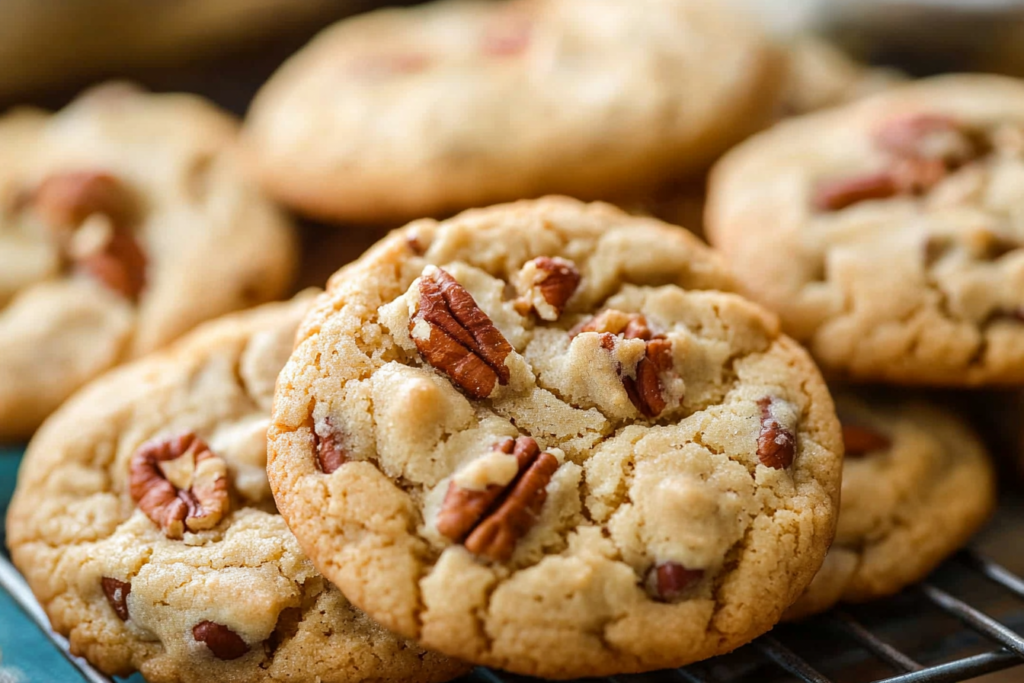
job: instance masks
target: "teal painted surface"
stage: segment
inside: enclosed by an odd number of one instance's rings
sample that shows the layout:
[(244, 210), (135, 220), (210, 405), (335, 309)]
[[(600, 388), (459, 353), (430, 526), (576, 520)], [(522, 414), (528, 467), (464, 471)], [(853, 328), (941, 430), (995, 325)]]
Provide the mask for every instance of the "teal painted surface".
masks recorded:
[[(72, 681), (76, 683), (83, 680), (73, 666), (56, 650), (39, 629), (20, 609), (7, 593), (0, 589), (0, 681), (16, 683), (43, 683)], [(18, 464), (22, 455), (22, 448), (0, 447), (0, 510), (5, 520), (7, 506), (14, 489)], [(0, 529), (0, 537), (4, 538), (3, 550), (6, 554), (6, 544), (4, 534)]]
[(48, 683), (79, 682), (84, 680), (77, 671), (50, 643), (39, 629), (21, 611), (6, 592), (0, 590), (0, 681), (15, 683)]
[[(15, 486), (17, 469), (24, 449), (7, 446), (0, 446), (0, 519), (6, 520), (7, 507)], [(0, 528), (0, 546), (6, 555), (6, 543), (5, 528)]]
[[(0, 683), (78, 683), (85, 680), (49, 641), (43, 633), (20, 609), (9, 595), (0, 588)], [(0, 446), (0, 519), (6, 519), (7, 507), (15, 486), (17, 471), (23, 452), (21, 447)], [(146, 683), (141, 676), (137, 674), (127, 679), (116, 679), (124, 683)], [(0, 539), (3, 552), (7, 554), (5, 531), (0, 525)]]

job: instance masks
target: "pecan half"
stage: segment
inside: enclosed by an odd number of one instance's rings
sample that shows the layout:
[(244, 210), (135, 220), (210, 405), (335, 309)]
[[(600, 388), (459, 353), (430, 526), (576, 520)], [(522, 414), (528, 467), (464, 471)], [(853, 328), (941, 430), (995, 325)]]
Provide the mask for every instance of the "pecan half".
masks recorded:
[(494, 445), (494, 450), (515, 456), (517, 461), (517, 473), (514, 479), (505, 486), (491, 485), (482, 490), (469, 490), (461, 487), (453, 480), (450, 484), (437, 519), (438, 531), (455, 542), (462, 541), (469, 552), (497, 561), (504, 561), (511, 557), (517, 542), (533, 525), (546, 499), (546, 488), (559, 464), (554, 456), (540, 450), (534, 439), (526, 436), (515, 439), (506, 439)]
[(127, 225), (134, 221), (134, 203), (127, 189), (112, 174), (101, 171), (79, 171), (53, 174), (45, 178), (32, 193), (32, 206), (42, 219), (56, 228), (74, 229), (93, 214), (105, 214), (115, 225)]
[(757, 443), (757, 454), (761, 463), (766, 466), (777, 469), (787, 468), (792, 464), (795, 454), (795, 437), (792, 431), (781, 423), (774, 413), (776, 401), (770, 397), (765, 397), (757, 401), (761, 414), (761, 428)]
[(675, 602), (693, 585), (702, 579), (704, 575), (704, 570), (691, 570), (676, 562), (670, 561), (659, 563), (652, 567), (648, 573), (646, 583), (648, 593), (658, 600), (664, 602)]
[(249, 647), (240, 636), (227, 627), (212, 621), (205, 620), (195, 625), (192, 630), (195, 640), (204, 643), (215, 657), (222, 660), (233, 660), (241, 657), (249, 651)]
[(885, 450), (891, 447), (892, 443), (890, 438), (864, 426), (853, 422), (842, 421), (842, 433), (846, 456), (861, 456), (873, 451)]
[(538, 316), (543, 320), (554, 321), (560, 317), (567, 303), (578, 287), (581, 279), (580, 274), (572, 262), (558, 257), (539, 257), (526, 263), (520, 271), (518, 281), (518, 290), (521, 296), (514, 306), (520, 314), (525, 315), (532, 309), (536, 311)]
[(548, 452), (540, 452), (530, 466), (521, 473), (505, 497), (493, 512), (481, 521), (465, 540), (464, 545), (472, 553), (483, 556), (495, 561), (505, 561), (511, 556), (518, 541), (535, 523), (547, 496), (546, 488), (559, 465), (557, 459)]
[[(454, 541), (460, 542), (468, 535), (495, 503), (508, 486), (492, 484), (481, 490), (462, 489), (453, 479), (450, 483), (437, 518), (436, 524), (439, 532)], [(520, 437), (515, 440), (508, 438), (494, 445), (492, 450), (515, 456), (517, 460), (517, 476), (535, 461), (540, 451), (534, 439), (527, 437)]]
[[(225, 462), (213, 453), (205, 442), (191, 431), (176, 436), (155, 439), (144, 444), (132, 455), (130, 462), (130, 494), (141, 510), (164, 531), (169, 538), (181, 538), (185, 530), (195, 532), (211, 528), (227, 513), (229, 502)], [(179, 489), (169, 480), (160, 463), (176, 460), (183, 457), (191, 458), (191, 469), (187, 488)]]
[(101, 577), (101, 586), (105, 597), (117, 616), (123, 621), (127, 621), (129, 618), (127, 599), (131, 589), (130, 583), (107, 577)]
[[(496, 384), (507, 385), (510, 378), (510, 371), (504, 362), (513, 348), (486, 314), (477, 305), (470, 294), (448, 273), (438, 268), (429, 267), (419, 279), (420, 300), (418, 310), (409, 322), (410, 333), (420, 354), (430, 365), (446, 374), (457, 385), (474, 398), (481, 399), (488, 397)], [(420, 328), (425, 322), (426, 330)]]
[(322, 472), (329, 474), (335, 471), (348, 461), (347, 455), (340, 441), (340, 437), (334, 428), (329, 415), (322, 423), (315, 426), (313, 436), (317, 459), (317, 464)]

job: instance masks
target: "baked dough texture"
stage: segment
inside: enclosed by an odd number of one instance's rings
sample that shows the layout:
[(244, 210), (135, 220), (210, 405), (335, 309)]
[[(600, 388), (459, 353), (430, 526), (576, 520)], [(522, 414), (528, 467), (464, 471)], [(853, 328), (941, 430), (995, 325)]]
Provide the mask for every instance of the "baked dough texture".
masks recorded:
[[(44, 424), (28, 448), (6, 525), (12, 556), (59, 633), (68, 635), (72, 650), (109, 675), (126, 675), (138, 669), (150, 683), (291, 681), (349, 683), (387, 681), (441, 682), (466, 671), (466, 666), (394, 637), (352, 606), (313, 567), (275, 509), (266, 477), (266, 433), (276, 376), (291, 350), (295, 330), (313, 295), (308, 292), (287, 303), (272, 304), (207, 323), (166, 350), (112, 371), (83, 389)], [(176, 484), (179, 497), (196, 490), (201, 470), (216, 462), (227, 485), (227, 506), (217, 523), (174, 539), (133, 500), (137, 455), (149, 444), (171, 441), (184, 433), (197, 434), (214, 456), (183, 463), (188, 455), (162, 463), (164, 477), (178, 483), (194, 464), (193, 487)]]
[(607, 199), (672, 178), (702, 173), (719, 154), (772, 118), (781, 88), (784, 61), (757, 30), (720, 3), (700, 0), (516, 0), (500, 3), (477, 0), (448, 0), (405, 9), (386, 9), (349, 19), (330, 27), (286, 63), (260, 91), (249, 112), (245, 136), (257, 175), (275, 197), (301, 212), (327, 220), (397, 224), (404, 220), (450, 214), (461, 209), (558, 192), (586, 199)]
[(0, 118), (0, 327), (0, 440), (24, 439), (71, 393), (111, 366), (159, 348), (206, 319), (277, 298), (287, 292), (295, 265), (296, 249), (292, 223), (244, 178), (236, 153), (237, 121), (196, 96), (180, 94), (149, 94), (123, 83), (110, 83), (87, 92), (55, 115), (35, 110), (17, 110)]
[(685, 230), (603, 205), (548, 198), (470, 211), (444, 222), (417, 221), (383, 239), (360, 260), (336, 274), (301, 326), (296, 347), (279, 380), (269, 437), (268, 474), (279, 508), (315, 565), (355, 603), (382, 624), (429, 647), (472, 662), (552, 679), (602, 675), (678, 666), (731, 650), (769, 629), (809, 583), (831, 542), (838, 503), (842, 445), (831, 397), (805, 350), (781, 334), (775, 316), (727, 291), (734, 285), (718, 256)]
[(1024, 151), (1024, 85), (1018, 80), (986, 75), (956, 75), (933, 78), (895, 88), (852, 105), (786, 121), (732, 149), (712, 171), (705, 225), (708, 238), (727, 258), (745, 293), (778, 313), (787, 332), (806, 344), (827, 375), (892, 383), (963, 386), (1021, 383), (1024, 379)]
[(801, 599), (785, 615), (790, 620), (826, 610), (838, 602), (862, 602), (890, 595), (921, 579), (962, 546), (988, 518), (996, 504), (995, 470), (977, 435), (957, 415), (921, 400), (875, 390), (846, 389), (835, 391), (837, 409), (843, 426), (846, 451), (839, 522), (835, 539), (824, 564)]

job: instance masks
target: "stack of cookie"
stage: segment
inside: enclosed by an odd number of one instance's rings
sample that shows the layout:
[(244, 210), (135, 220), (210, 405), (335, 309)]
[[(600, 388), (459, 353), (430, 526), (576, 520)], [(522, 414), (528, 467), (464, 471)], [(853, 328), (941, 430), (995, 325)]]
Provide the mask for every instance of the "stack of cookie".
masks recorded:
[[(781, 621), (893, 593), (924, 576), (977, 530), (994, 507), (994, 472), (980, 441), (957, 416), (890, 390), (854, 388), (850, 382), (973, 386), (1024, 382), (1023, 284), (1024, 84), (969, 75), (898, 86), (852, 105), (853, 92), (814, 100), (839, 107), (770, 126), (792, 103), (783, 57), (754, 29), (714, 3), (691, 0), (450, 0), (416, 8), (378, 12), (333, 26), (285, 65), (257, 98), (240, 140), (233, 121), (198, 100), (109, 86), (87, 94), (58, 115), (20, 114), (0, 122), (0, 245), (11, 266), (1, 274), (0, 374), (0, 437), (32, 436), (7, 523), (12, 557), (72, 650), (109, 674), (141, 671), (148, 681), (445, 681), (477, 664), (559, 679), (675, 667), (733, 650)], [(221, 316), (286, 294), (295, 261), (293, 226), (262, 192), (301, 213), (335, 221), (387, 223), (418, 217), (336, 272), (323, 290)], [(682, 228), (584, 199), (633, 196), (674, 182), (701, 188), (707, 168), (723, 155), (708, 180), (707, 231), (716, 251)], [(262, 190), (241, 176), (251, 167)]]

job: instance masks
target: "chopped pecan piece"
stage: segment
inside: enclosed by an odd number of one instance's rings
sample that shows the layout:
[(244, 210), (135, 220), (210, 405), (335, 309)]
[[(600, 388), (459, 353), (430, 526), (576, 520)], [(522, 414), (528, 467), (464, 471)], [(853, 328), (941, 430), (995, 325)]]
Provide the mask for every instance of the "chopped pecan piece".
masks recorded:
[(58, 229), (75, 229), (92, 214), (105, 214), (115, 225), (127, 225), (134, 221), (134, 204), (128, 191), (113, 175), (100, 171), (79, 171), (54, 174), (47, 177), (38, 185), (32, 194), (32, 206), (44, 221)]
[(664, 602), (675, 602), (693, 585), (702, 579), (704, 575), (704, 570), (691, 570), (678, 563), (669, 561), (656, 564), (648, 573), (646, 584), (649, 593), (658, 600)]
[[(454, 541), (461, 542), (489, 511), (508, 486), (493, 484), (481, 490), (474, 490), (461, 487), (453, 480), (450, 484), (436, 522), (439, 532)], [(494, 445), (493, 450), (516, 457), (517, 463), (517, 473), (521, 473), (535, 461), (540, 452), (539, 448), (534, 439), (527, 437), (520, 437), (515, 440), (508, 438)]]
[(849, 421), (842, 421), (842, 432), (846, 455), (855, 457), (864, 455), (869, 452), (882, 450), (890, 448), (892, 443), (888, 437), (860, 424)]
[(615, 335), (621, 335), (625, 338), (630, 339), (638, 338), (643, 339), (650, 339), (652, 335), (645, 317), (641, 314), (627, 313), (614, 309), (605, 309), (605, 310), (577, 326), (570, 331), (570, 337), (586, 332), (609, 333)]
[(421, 355), (430, 365), (446, 374), (457, 385), (474, 398), (481, 399), (488, 397), (496, 384), (507, 385), (510, 378), (510, 371), (504, 362), (513, 348), (486, 314), (477, 305), (470, 294), (448, 273), (438, 268), (429, 267), (419, 280), (420, 301), (418, 310), (409, 323), (410, 334)]
[(777, 469), (787, 468), (792, 464), (795, 454), (795, 437), (792, 431), (784, 425), (780, 421), (775, 415), (776, 401), (770, 397), (765, 397), (757, 401), (761, 414), (761, 428), (757, 443), (757, 454), (761, 463), (766, 466)]
[(626, 313), (613, 309), (607, 309), (569, 332), (573, 336), (586, 332), (596, 332), (602, 335), (601, 346), (608, 350), (614, 349), (614, 335), (620, 335), (625, 339), (640, 339), (647, 342), (644, 356), (636, 366), (635, 378), (623, 376), (622, 380), (627, 396), (636, 409), (647, 418), (656, 418), (667, 406), (664, 396), (664, 390), (659, 375), (673, 370), (674, 365), (671, 350), (671, 342), (662, 335), (653, 333), (644, 315), (633, 313)]
[(888, 170), (864, 175), (825, 181), (817, 186), (812, 201), (815, 208), (820, 211), (837, 211), (860, 202), (873, 199), (885, 199), (896, 195), (900, 191), (892, 174)]
[(539, 257), (527, 263), (520, 269), (518, 287), (520, 297), (516, 304), (516, 310), (524, 316), (532, 309), (536, 311), (538, 316), (543, 320), (554, 321), (558, 319), (564, 310), (567, 303), (575, 292), (581, 280), (580, 274), (571, 261), (555, 257)]
[(426, 246), (423, 242), (419, 234), (415, 233), (409, 233), (406, 238), (406, 244), (413, 253), (418, 256), (422, 256), (426, 251)]
[(515, 440), (507, 439), (495, 445), (494, 450), (516, 456), (518, 472), (514, 479), (504, 486), (491, 485), (482, 490), (467, 490), (451, 482), (437, 520), (438, 531), (454, 541), (462, 541), (469, 552), (496, 561), (504, 561), (511, 557), (517, 542), (533, 525), (546, 499), (546, 488), (559, 464), (557, 459), (549, 453), (541, 451), (533, 438), (520, 437)]
[(249, 651), (249, 647), (240, 636), (227, 627), (212, 621), (204, 620), (195, 625), (192, 630), (195, 640), (204, 643), (215, 657), (222, 660), (232, 660), (240, 658)]
[[(226, 466), (223, 460), (214, 454), (206, 443), (191, 431), (176, 436), (155, 439), (144, 444), (132, 455), (130, 462), (130, 494), (141, 510), (164, 531), (169, 538), (181, 538), (185, 530), (195, 532), (214, 527), (226, 513), (229, 505)], [(172, 483), (161, 467), (161, 463), (178, 460), (185, 457), (191, 460), (187, 478), (187, 487), (179, 488)]]
[(127, 599), (131, 589), (130, 583), (107, 577), (101, 577), (101, 586), (105, 597), (117, 616), (123, 621), (127, 621), (129, 618)]
[(313, 436), (317, 459), (317, 464), (322, 472), (329, 474), (335, 471), (347, 462), (347, 456), (343, 447), (340, 442), (340, 437), (335, 429), (329, 415), (322, 423), (315, 426)]
[(664, 390), (658, 374), (673, 370), (673, 362), (670, 341), (658, 337), (647, 342), (645, 355), (638, 363), (636, 369), (636, 378), (624, 377), (622, 379), (627, 395), (634, 407), (646, 417), (655, 419), (665, 408)]
[(950, 117), (930, 114), (921, 114), (894, 119), (876, 130), (875, 144), (889, 155), (891, 160), (887, 168), (873, 173), (823, 182), (815, 190), (812, 201), (818, 211), (836, 211), (866, 200), (887, 198), (899, 195), (920, 195), (926, 193), (959, 167), (984, 153), (983, 146), (969, 134), (963, 125)]
[(102, 249), (76, 260), (75, 265), (77, 269), (102, 282), (105, 286), (132, 301), (137, 301), (146, 283), (146, 257), (133, 235), (126, 231), (115, 231)]

